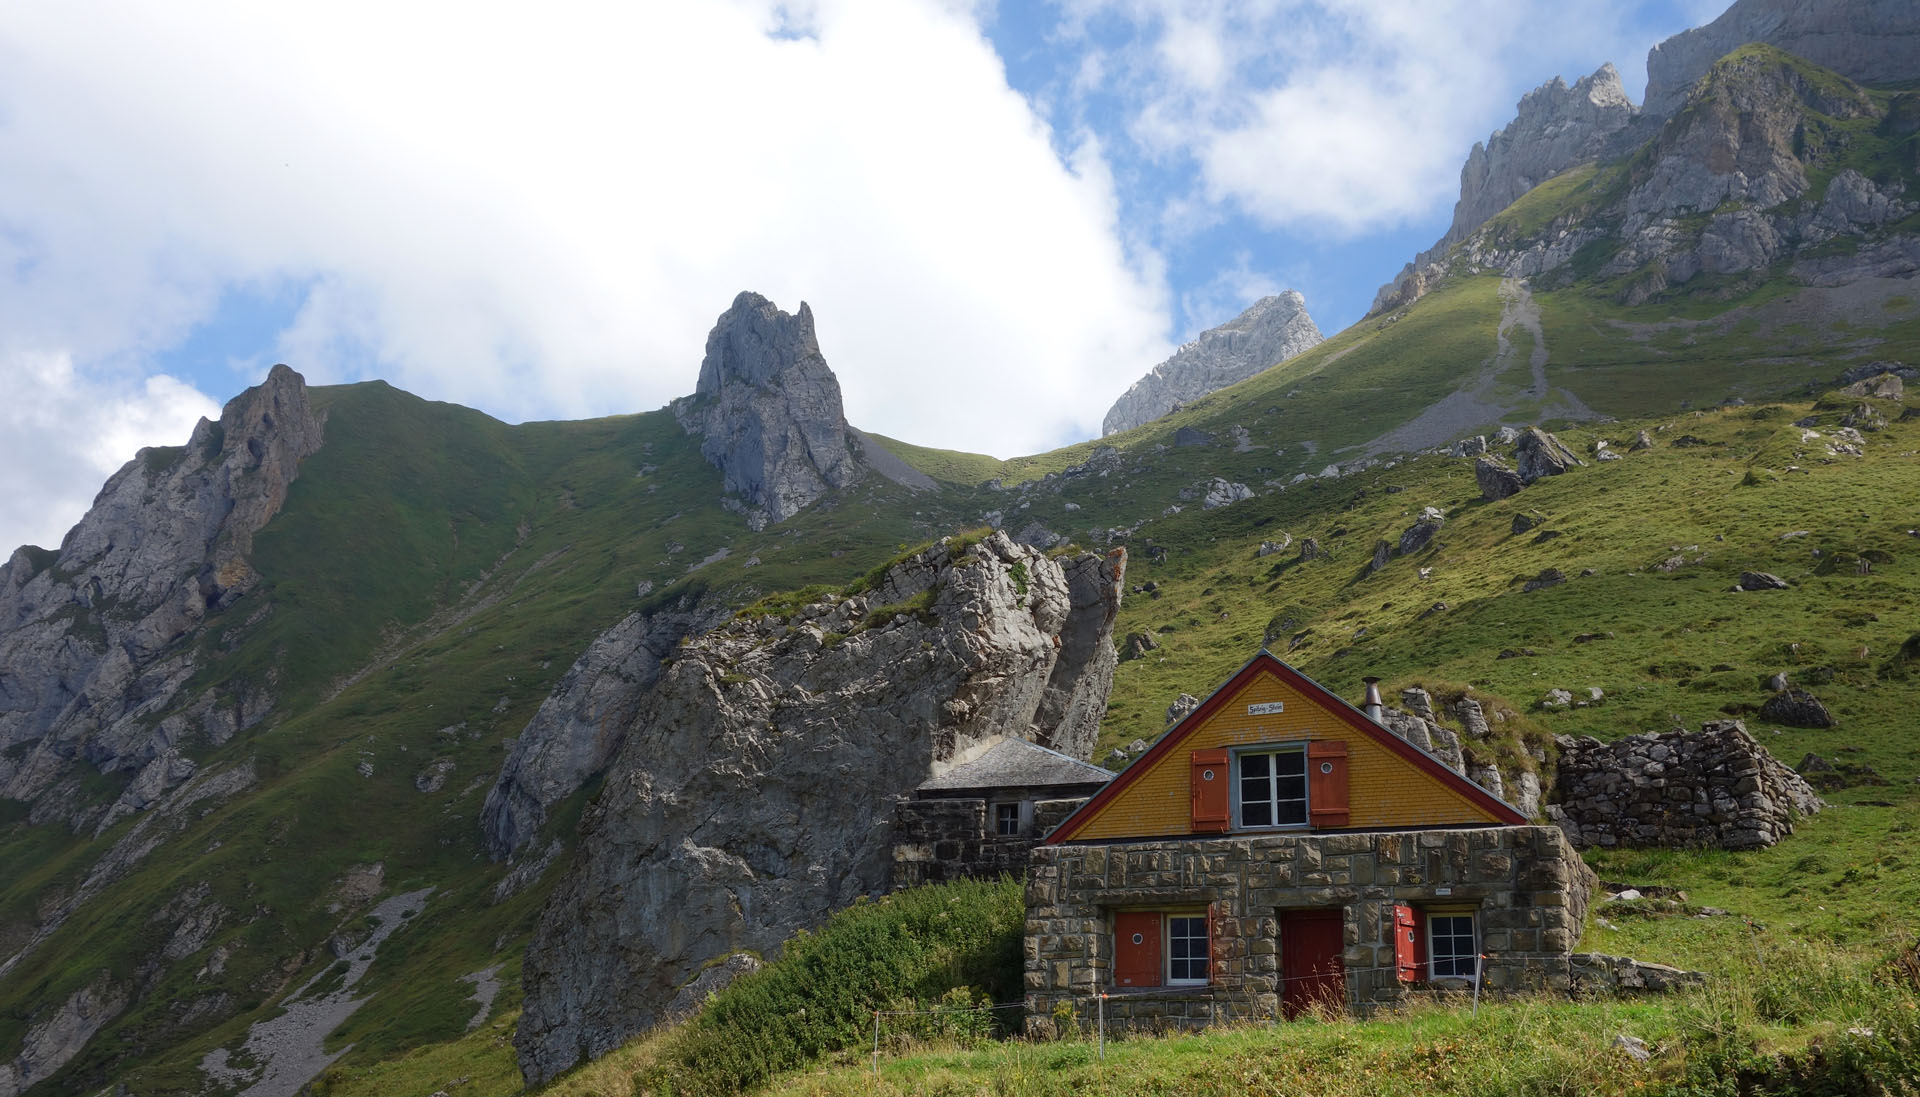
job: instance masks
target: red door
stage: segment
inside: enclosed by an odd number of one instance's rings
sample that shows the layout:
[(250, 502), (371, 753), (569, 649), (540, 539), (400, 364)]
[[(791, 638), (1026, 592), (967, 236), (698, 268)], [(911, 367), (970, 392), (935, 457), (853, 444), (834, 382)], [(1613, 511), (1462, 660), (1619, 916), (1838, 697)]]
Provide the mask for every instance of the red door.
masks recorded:
[(1338, 908), (1330, 910), (1295, 911), (1283, 912), (1280, 920), (1282, 993), (1280, 1001), (1285, 1015), (1289, 1020), (1316, 1008), (1344, 1009), (1346, 997), (1342, 956), (1344, 950), (1342, 913)]
[(1118, 987), (1152, 987), (1161, 985), (1161, 917), (1160, 913), (1118, 912), (1114, 915), (1115, 939), (1114, 985)]

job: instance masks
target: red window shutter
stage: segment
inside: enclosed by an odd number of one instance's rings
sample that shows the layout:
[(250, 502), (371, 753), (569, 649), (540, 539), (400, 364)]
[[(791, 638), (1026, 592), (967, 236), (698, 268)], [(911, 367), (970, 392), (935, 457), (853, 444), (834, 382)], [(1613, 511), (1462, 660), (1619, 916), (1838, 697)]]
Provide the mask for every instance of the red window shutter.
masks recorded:
[(1196, 833), (1215, 833), (1230, 830), (1230, 776), (1229, 753), (1226, 748), (1194, 750), (1191, 754), (1190, 786), (1191, 790), (1191, 829)]
[(1346, 827), (1350, 819), (1348, 787), (1348, 747), (1345, 741), (1316, 741), (1308, 743), (1307, 754), (1309, 785), (1310, 824), (1315, 827)]
[(1115, 938), (1114, 985), (1118, 987), (1152, 987), (1161, 985), (1161, 947), (1162, 937), (1161, 914), (1151, 912), (1119, 912), (1114, 915), (1114, 932)]
[(1421, 965), (1419, 954), (1419, 930), (1418, 919), (1412, 907), (1405, 904), (1397, 904), (1394, 909), (1394, 941), (1397, 975), (1400, 982), (1419, 982)]

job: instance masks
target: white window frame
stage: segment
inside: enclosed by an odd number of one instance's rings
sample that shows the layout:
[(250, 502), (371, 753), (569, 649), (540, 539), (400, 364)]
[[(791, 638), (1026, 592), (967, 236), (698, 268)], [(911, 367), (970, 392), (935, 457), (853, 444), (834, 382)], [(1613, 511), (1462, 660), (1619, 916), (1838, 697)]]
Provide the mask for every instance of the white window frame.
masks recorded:
[[(1306, 757), (1308, 744), (1303, 741), (1266, 743), (1234, 748), (1231, 757), (1231, 812), (1235, 830), (1267, 831), (1272, 830), (1304, 830), (1309, 828), (1311, 817), (1311, 784)], [(1285, 753), (1297, 754), (1300, 759), (1302, 781), (1301, 818), (1299, 822), (1256, 824), (1245, 824), (1242, 797), (1242, 759), (1250, 755), (1276, 755)], [(1273, 775), (1269, 771), (1269, 788), (1273, 787)], [(1269, 800), (1275, 807), (1277, 816), (1278, 801)]]
[[(1425, 912), (1428, 978), (1432, 981), (1449, 980), (1472, 981), (1479, 966), (1478, 918), (1472, 910), (1441, 910)], [(1436, 945), (1438, 939), (1434, 925), (1436, 919), (1466, 919), (1469, 929), (1467, 953), (1450, 952), (1446, 958), (1452, 967), (1464, 960), (1468, 969), (1464, 974), (1456, 971), (1441, 972), (1440, 965), (1442, 958)], [(1447, 941), (1458, 943), (1458, 933), (1448, 932)]]
[[(1205, 985), (1210, 981), (1207, 974), (1212, 961), (1209, 917), (1206, 911), (1172, 911), (1161, 913), (1162, 934), (1163, 986), (1192, 986)], [(1199, 977), (1176, 978), (1173, 974), (1173, 924), (1176, 918), (1200, 922), (1200, 933), (1198, 939), (1202, 945), (1201, 973)], [(1196, 939), (1190, 936), (1183, 939), (1191, 940)]]

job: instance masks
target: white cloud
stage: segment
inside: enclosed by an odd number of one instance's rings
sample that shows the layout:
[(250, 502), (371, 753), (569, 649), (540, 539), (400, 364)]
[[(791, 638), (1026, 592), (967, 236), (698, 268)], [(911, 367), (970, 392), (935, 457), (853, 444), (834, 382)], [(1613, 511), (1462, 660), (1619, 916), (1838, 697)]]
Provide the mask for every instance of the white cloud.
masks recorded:
[(9, 380), (9, 400), (0, 403), (0, 438), (5, 438), (6, 459), (0, 465), (0, 553), (27, 542), (54, 548), (97, 493), (104, 480), (143, 446), (184, 444), (199, 417), (218, 418), (220, 406), (190, 386), (166, 374), (134, 379), (90, 379), (77, 373), (68, 354), (14, 350), (0, 352), (0, 374)]
[(1098, 72), (1098, 88), (1082, 72), (1069, 89), (1081, 98), (1107, 93), (1126, 103), (1127, 136), (1156, 163), (1186, 156), (1195, 165), (1205, 201), (1243, 213), (1269, 227), (1325, 238), (1350, 237), (1408, 224), (1452, 205), (1461, 163), (1471, 144), (1511, 117), (1516, 86), (1533, 87), (1560, 73), (1570, 81), (1613, 59), (1631, 89), (1643, 79), (1646, 42), (1634, 7), (1600, 0), (1170, 0), (1069, 0), (1064, 32), (1093, 40), (1115, 19), (1131, 28), (1126, 41)]
[[(789, 310), (808, 299), (856, 424), (918, 442), (1012, 454), (1095, 433), (1107, 399), (1166, 353), (1167, 295), (1152, 252), (1124, 243), (1111, 179), (1096, 155), (1060, 162), (1046, 127), (1012, 90), (969, 5), (899, 0), (836, 0), (782, 5), (742, 2), (669, 6), (505, 5), (10, 5), (0, 29), (0, 283), (0, 324), (20, 341), (71, 356), (66, 392), (176, 345), (237, 283), (310, 286), (298, 317), (272, 350), (317, 383), (379, 375), (426, 396), (470, 403), (513, 420), (651, 409), (693, 388), (706, 329), (739, 289), (757, 289)], [(0, 463), (46, 464), (12, 436), (0, 443)], [(18, 357), (0, 359), (0, 380), (24, 370)]]

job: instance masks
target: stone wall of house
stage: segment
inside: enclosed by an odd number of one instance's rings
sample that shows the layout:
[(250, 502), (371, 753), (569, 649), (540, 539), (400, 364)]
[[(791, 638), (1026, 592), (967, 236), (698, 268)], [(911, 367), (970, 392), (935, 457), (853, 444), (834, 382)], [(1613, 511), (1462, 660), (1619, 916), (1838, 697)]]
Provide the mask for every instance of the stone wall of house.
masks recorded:
[(1472, 905), (1486, 955), (1483, 987), (1488, 993), (1571, 988), (1570, 954), (1578, 940), (1595, 879), (1558, 827), (1534, 826), (1381, 833), (1261, 835), (1097, 845), (1039, 846), (1031, 854), (1027, 881), (1026, 1002), (1030, 1026), (1045, 1027), (1064, 1004), (1083, 1025), (1094, 1017), (1097, 992), (1110, 987), (1113, 958), (1111, 918), (1115, 910), (1216, 904), (1215, 986), (1112, 994), (1103, 1004), (1109, 1028), (1199, 1027), (1216, 1021), (1263, 1020), (1278, 1016), (1281, 985), (1279, 925), (1283, 910), (1339, 908), (1343, 913), (1348, 1001), (1363, 1012), (1422, 991), (1397, 981), (1392, 933), (1394, 905)]
[(1006, 838), (991, 832), (986, 798), (901, 799), (895, 802), (892, 890), (964, 878), (993, 878), (1001, 875), (1022, 876), (1026, 871), (1029, 853), (1039, 841), (1085, 801), (1085, 797), (1035, 801), (1032, 828), (1027, 835)]
[(1559, 751), (1555, 801), (1545, 810), (1577, 847), (1650, 846), (1752, 849), (1770, 846), (1792, 832), (1794, 818), (1825, 807), (1810, 785), (1754, 740), (1739, 720), (1708, 721), (1699, 732), (1678, 731), (1630, 736), (1608, 744), (1589, 737), (1556, 739)]

